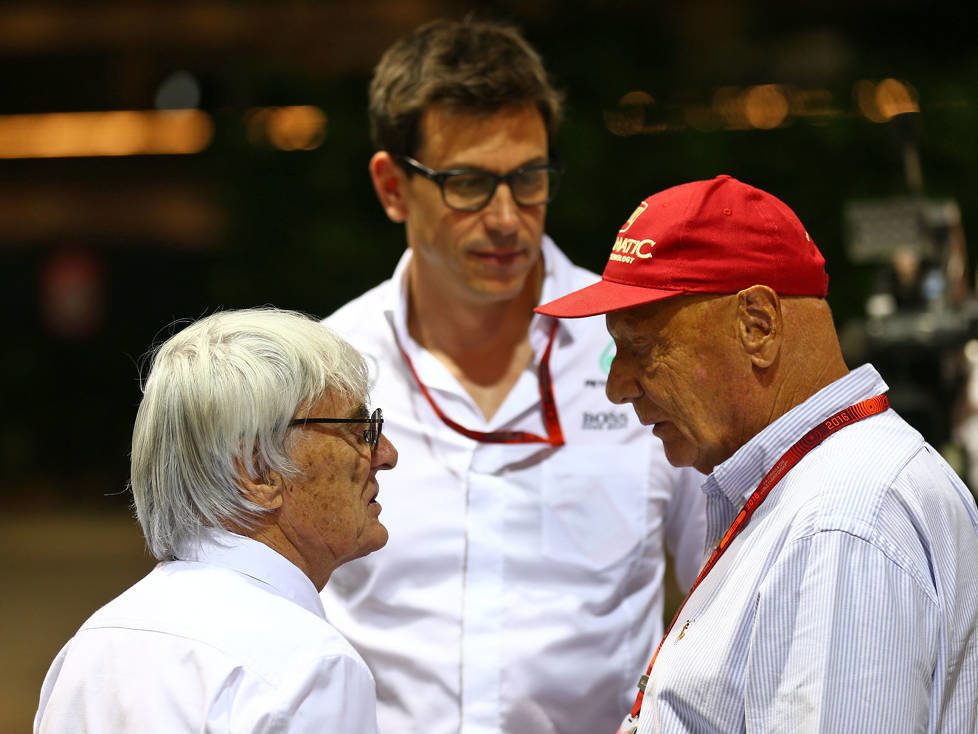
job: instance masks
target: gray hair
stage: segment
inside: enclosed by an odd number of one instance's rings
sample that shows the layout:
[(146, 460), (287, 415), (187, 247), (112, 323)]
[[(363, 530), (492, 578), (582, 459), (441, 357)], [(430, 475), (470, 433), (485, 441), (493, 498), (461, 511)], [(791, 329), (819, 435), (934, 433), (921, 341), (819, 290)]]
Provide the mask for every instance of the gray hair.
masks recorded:
[(328, 393), (338, 399), (367, 400), (367, 370), (360, 354), (340, 337), (304, 314), (270, 308), (218, 312), (192, 323), (149, 354), (151, 365), (134, 425), (130, 477), (136, 512), (151, 553), (160, 560), (173, 558), (185, 544), (195, 542), (206, 527), (248, 527), (269, 511), (249, 500), (237, 480), (243, 471), (252, 479), (266, 478), (271, 470), (287, 477), (298, 471), (290, 459), (289, 420)]

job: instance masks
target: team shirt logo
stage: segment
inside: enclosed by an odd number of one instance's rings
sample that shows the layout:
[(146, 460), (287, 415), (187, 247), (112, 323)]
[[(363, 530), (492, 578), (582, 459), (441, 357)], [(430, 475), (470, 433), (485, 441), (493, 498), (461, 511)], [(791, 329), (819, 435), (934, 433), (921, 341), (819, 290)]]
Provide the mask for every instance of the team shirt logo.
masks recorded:
[(606, 411), (592, 412), (586, 411), (582, 413), (582, 419), (581, 430), (620, 430), (628, 427), (628, 414), (623, 412), (611, 411)]

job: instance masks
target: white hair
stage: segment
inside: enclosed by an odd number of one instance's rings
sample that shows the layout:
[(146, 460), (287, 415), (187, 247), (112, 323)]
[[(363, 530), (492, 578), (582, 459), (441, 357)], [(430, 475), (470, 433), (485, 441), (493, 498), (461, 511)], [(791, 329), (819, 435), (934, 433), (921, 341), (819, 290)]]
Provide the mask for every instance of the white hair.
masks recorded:
[(366, 401), (367, 373), (363, 359), (355, 349), (331, 331), (304, 314), (267, 307), (215, 313), (197, 321), (171, 337), (153, 353), (133, 431), (130, 480), (137, 515), (151, 553), (159, 560), (173, 558), (185, 544), (195, 542), (206, 527), (249, 527), (268, 510), (250, 501), (237, 480), (243, 472), (254, 479), (266, 478), (271, 470), (288, 477), (298, 471), (290, 459), (288, 421), (303, 407), (307, 408), (327, 394), (342, 399)]

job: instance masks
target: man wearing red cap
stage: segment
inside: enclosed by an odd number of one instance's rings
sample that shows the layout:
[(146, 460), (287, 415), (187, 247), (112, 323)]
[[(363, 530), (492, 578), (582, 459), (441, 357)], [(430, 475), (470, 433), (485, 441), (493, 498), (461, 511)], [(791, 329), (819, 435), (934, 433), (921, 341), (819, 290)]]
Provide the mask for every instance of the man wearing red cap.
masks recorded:
[(603, 314), (618, 348), (605, 390), (614, 403), (631, 403), (638, 419), (662, 439), (669, 462), (706, 473), (708, 538), (716, 545), (641, 680), (639, 698), (621, 726), (622, 732), (974, 732), (978, 721), (978, 510), (969, 491), (932, 447), (888, 406), (885, 383), (870, 364), (849, 371), (843, 360), (826, 297), (828, 281), (821, 254), (793, 212), (777, 198), (727, 176), (673, 187), (645, 199), (619, 231), (601, 281), (537, 308), (538, 313), (570, 318)]

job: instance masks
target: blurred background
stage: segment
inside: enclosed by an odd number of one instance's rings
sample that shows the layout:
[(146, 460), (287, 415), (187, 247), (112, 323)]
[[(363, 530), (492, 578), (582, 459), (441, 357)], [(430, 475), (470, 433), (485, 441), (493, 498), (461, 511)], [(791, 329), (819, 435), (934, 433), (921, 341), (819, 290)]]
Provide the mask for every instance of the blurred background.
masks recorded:
[(569, 171), (549, 212), (548, 231), (577, 262), (600, 272), (619, 225), (645, 196), (676, 183), (728, 173), (774, 193), (795, 209), (829, 261), (830, 295), (850, 366), (872, 359), (892, 385), (891, 402), (976, 486), (978, 382), (971, 377), (978, 359), (973, 259), (966, 233), (978, 225), (978, 188), (971, 183), (978, 150), (978, 50), (971, 2), (707, 0), (672, 3), (632, 0), (457, 3), (444, 0), (30, 2), (0, 2), (0, 264), (3, 311), (11, 317), (0, 360), (0, 485), (8, 510), (0, 522), (0, 582), (5, 588), (0, 624), (0, 732), (28, 730), (46, 665), (86, 616), (150, 568), (126, 492), (129, 435), (139, 398), (140, 357), (152, 343), (172, 333), (172, 323), (226, 308), (272, 304), (322, 316), (389, 275), (404, 246), (401, 228), (388, 222), (376, 201), (365, 169), (371, 150), (365, 114), (366, 86), (372, 66), (389, 43), (425, 19), (471, 13), (515, 22), (538, 49), (569, 104), (556, 143)]

